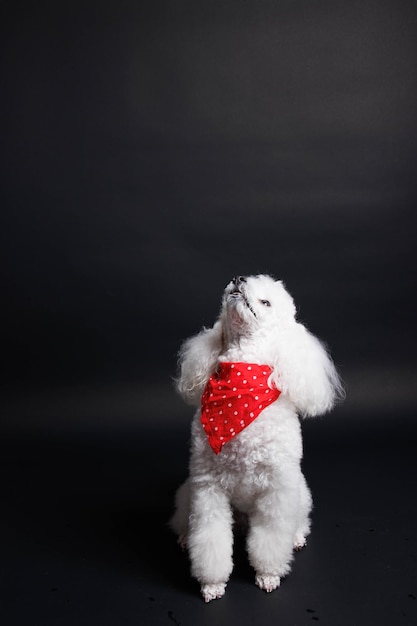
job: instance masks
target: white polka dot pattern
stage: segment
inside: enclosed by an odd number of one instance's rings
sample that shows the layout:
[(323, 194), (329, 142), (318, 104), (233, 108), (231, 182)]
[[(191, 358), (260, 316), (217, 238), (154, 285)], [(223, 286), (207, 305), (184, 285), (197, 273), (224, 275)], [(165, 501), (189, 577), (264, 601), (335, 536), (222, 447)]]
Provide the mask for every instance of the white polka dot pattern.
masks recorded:
[(226, 362), (221, 363), (217, 371), (210, 377), (202, 397), (202, 408), (201, 421), (206, 433), (210, 445), (216, 454), (220, 452), (223, 446), (248, 426), (260, 413), (265, 408), (279, 397), (280, 389), (268, 387), (268, 378), (272, 371), (270, 366), (237, 362), (235, 363)]

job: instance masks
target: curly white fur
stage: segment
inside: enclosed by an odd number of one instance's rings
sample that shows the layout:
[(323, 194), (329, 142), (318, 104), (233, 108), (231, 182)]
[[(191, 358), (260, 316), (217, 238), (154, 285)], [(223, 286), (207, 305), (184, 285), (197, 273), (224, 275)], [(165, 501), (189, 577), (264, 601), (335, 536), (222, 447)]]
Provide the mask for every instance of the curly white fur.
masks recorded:
[(268, 383), (282, 392), (277, 400), (262, 411), (256, 419), (216, 455), (211, 448), (201, 423), (201, 409), (197, 408), (192, 425), (189, 477), (177, 491), (175, 513), (169, 522), (183, 547), (187, 547), (191, 563), (191, 573), (200, 582), (202, 595), (206, 602), (223, 596), (233, 565), (233, 511), (240, 511), (248, 516), (247, 548), (250, 561), (255, 570), (255, 581), (258, 586), (268, 592), (278, 587), (281, 578), (290, 572), (294, 549), (302, 548), (310, 531), (311, 494), (301, 470), (302, 438), (299, 417), (312, 417), (328, 412), (343, 395), (341, 380), (324, 345), (301, 324), (297, 322), (294, 302), (282, 283), (267, 275), (235, 277), (225, 288), (219, 317), (212, 328), (203, 330), (183, 343), (179, 355), (178, 391), (187, 402), (199, 406), (206, 384), (220, 362), (246, 362), (268, 365), (273, 369)]

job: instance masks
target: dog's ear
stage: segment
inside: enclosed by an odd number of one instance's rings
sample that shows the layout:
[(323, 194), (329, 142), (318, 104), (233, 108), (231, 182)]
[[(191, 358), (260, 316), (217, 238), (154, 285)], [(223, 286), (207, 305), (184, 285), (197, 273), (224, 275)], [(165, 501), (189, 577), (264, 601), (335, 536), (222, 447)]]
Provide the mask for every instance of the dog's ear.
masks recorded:
[(273, 372), (272, 379), (275, 384), (294, 404), (302, 417), (311, 417), (323, 414), (331, 410), (337, 402), (343, 400), (345, 395), (341, 379), (333, 361), (324, 344), (300, 323), (296, 323), (287, 331), (285, 341), (281, 342), (277, 359)]
[(198, 404), (205, 387), (210, 376), (217, 367), (218, 357), (222, 349), (223, 333), (221, 320), (219, 319), (212, 328), (204, 328), (196, 335), (186, 340), (181, 346), (178, 357), (178, 368), (179, 372), (176, 381), (176, 386), (178, 391), (185, 401), (191, 404)]

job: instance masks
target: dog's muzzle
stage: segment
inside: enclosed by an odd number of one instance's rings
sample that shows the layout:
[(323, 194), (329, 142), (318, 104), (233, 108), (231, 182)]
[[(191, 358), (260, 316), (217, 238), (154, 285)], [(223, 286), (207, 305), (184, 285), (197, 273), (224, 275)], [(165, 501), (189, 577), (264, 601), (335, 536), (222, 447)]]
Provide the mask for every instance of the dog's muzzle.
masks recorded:
[(247, 280), (245, 276), (240, 276), (240, 275), (233, 278), (231, 282), (233, 287), (231, 292), (229, 293), (229, 297), (238, 299), (237, 298), (241, 299), (256, 319), (256, 315), (248, 300), (244, 287)]
[(237, 276), (232, 279), (232, 282), (235, 289), (231, 292), (231, 296), (232, 294), (241, 295), (245, 296), (244, 295), (242, 291), (242, 285), (246, 282), (246, 278), (243, 276)]

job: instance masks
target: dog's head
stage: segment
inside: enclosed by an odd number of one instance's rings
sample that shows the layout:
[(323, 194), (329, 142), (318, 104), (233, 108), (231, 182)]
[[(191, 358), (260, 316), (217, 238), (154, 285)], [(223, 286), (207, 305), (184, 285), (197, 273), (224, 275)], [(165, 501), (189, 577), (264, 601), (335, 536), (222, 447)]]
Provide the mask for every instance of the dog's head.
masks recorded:
[(223, 321), (233, 333), (243, 336), (253, 335), (258, 331), (271, 331), (283, 328), (294, 321), (296, 311), (293, 299), (286, 290), (282, 282), (275, 280), (269, 275), (255, 275), (251, 276), (237, 276), (232, 279), (225, 288), (222, 303), (222, 313)]
[(296, 320), (296, 309), (292, 298), (282, 282), (267, 275), (235, 276), (224, 289), (220, 314), (212, 328), (204, 328), (201, 332), (185, 341), (181, 349), (179, 361), (181, 368), (178, 380), (178, 390), (187, 401), (198, 404), (209, 377), (217, 369), (219, 357), (232, 361), (250, 361), (270, 365), (273, 370), (271, 377), (273, 384), (293, 403), (300, 415), (311, 416), (322, 414), (331, 409), (336, 400), (344, 398), (342, 383), (333, 362), (324, 344)]

